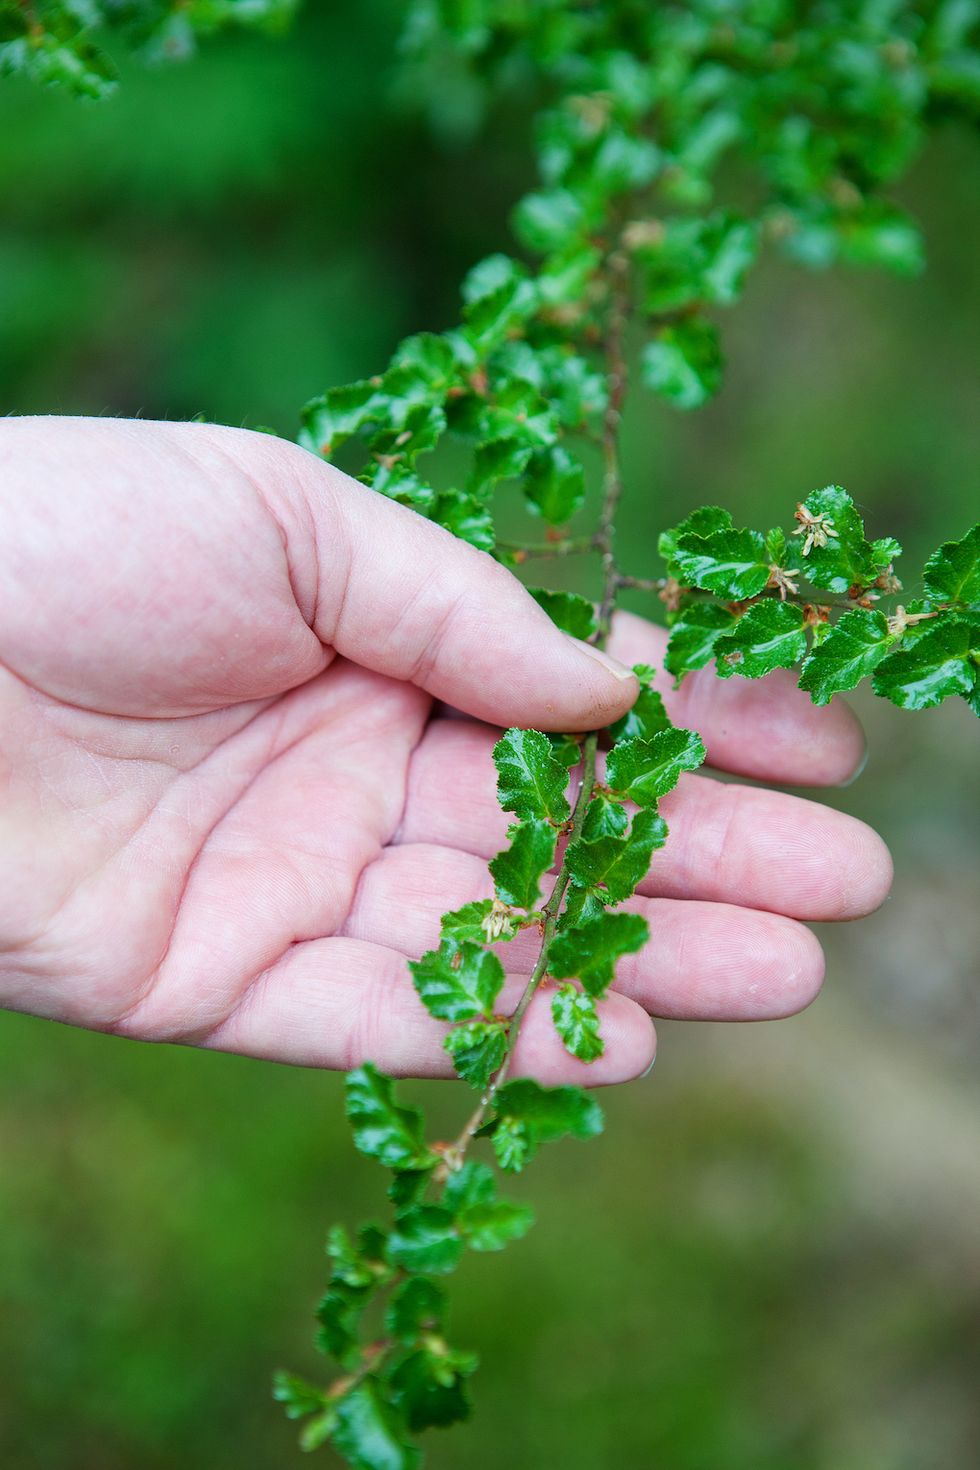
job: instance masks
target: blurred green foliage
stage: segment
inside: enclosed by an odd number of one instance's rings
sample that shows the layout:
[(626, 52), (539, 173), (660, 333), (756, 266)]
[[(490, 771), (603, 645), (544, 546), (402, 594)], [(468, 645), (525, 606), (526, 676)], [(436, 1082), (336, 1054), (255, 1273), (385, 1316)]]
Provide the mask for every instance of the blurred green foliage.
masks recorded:
[[(612, 1097), (587, 1189), (572, 1149), (542, 1159), (533, 1189), (540, 1227), (505, 1260), (467, 1263), (455, 1334), (483, 1354), (475, 1432), (431, 1444), (431, 1464), (614, 1470), (967, 1470), (978, 1439), (977, 1087), (967, 1067), (978, 1036), (975, 734), (966, 708), (906, 719), (890, 709), (872, 710), (870, 773), (839, 801), (880, 824), (897, 855), (897, 898), (874, 920), (832, 939), (828, 995), (808, 1017), (780, 1028), (661, 1027), (661, 1058), (651, 1078)], [(405, 332), (450, 324), (464, 269), (507, 239), (506, 210), (531, 181), (523, 136), (529, 101), (518, 92), (463, 149), (457, 129), (480, 112), (463, 79), (449, 75), (417, 107), (395, 77), (396, 0), (358, 0), (358, 5), (308, 5), (289, 39), (215, 39), (190, 66), (131, 73), (110, 103), (86, 108), (13, 79), (0, 86), (0, 402), (4, 411), (206, 416), (294, 433), (297, 406), (323, 387), (374, 371)], [(86, 1035), (18, 1017), (0, 1017), (0, 1463), (12, 1470), (249, 1470), (293, 1460), (293, 1433), (269, 1399), (269, 1367), (296, 1360), (320, 1274), (324, 1220), (359, 1217), (377, 1181), (350, 1153), (337, 1078)], [(722, 501), (750, 522), (831, 479), (849, 486), (874, 532), (895, 531), (912, 561), (976, 514), (980, 437), (975, 406), (980, 154), (975, 137), (941, 134), (903, 193), (924, 228), (930, 267), (918, 280), (810, 275), (770, 260), (728, 326), (729, 377), (718, 401), (690, 421), (642, 400), (627, 423), (627, 539), (638, 573), (654, 570), (655, 534), (700, 501)], [(428, 1087), (429, 1107), (459, 1114), (450, 1088)], [(601, 1263), (583, 1285), (578, 1259)]]

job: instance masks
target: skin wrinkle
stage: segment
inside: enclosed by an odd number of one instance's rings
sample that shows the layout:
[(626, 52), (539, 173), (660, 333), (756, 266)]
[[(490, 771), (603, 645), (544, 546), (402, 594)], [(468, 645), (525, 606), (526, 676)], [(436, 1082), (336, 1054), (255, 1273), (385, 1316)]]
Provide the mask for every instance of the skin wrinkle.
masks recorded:
[[(400, 785), (402, 797), (394, 816), (385, 820), (391, 794), (390, 788), (383, 792), (361, 792), (361, 798), (370, 802), (370, 815), (358, 823), (357, 831), (365, 837), (372, 833), (370, 845), (358, 861), (356, 869), (350, 867), (350, 856), (333, 865), (339, 886), (333, 891), (331, 908), (342, 914), (348, 913), (363, 872), (379, 857), (388, 842), (404, 801), (409, 750), (402, 752)], [(332, 718), (328, 723), (306, 732), (265, 764), (256, 779), (262, 780), (275, 772), (275, 767), (306, 741), (321, 737), (344, 716), (343, 702), (333, 707)], [(269, 961), (256, 974), (244, 976), (244, 988), (233, 1003), (232, 1014), (262, 977), (270, 972), (294, 944), (321, 937), (312, 933), (301, 936), (296, 933), (277, 957)], [(290, 848), (280, 850), (280, 860), (290, 864), (305, 886), (309, 883), (308, 875), (302, 874), (293, 860), (297, 850), (290, 839)], [(174, 946), (175, 935), (172, 931), (171, 943), (157, 971), (154, 984), (166, 986), (168, 979), (166, 969)], [(367, 738), (378, 735), (377, 716), (373, 712), (367, 720)], [(420, 708), (417, 722), (416, 741), (420, 738), (426, 722)], [(139, 1013), (128, 1015), (128, 1025), (140, 1025)], [(182, 904), (186, 898), (191, 880), (189, 871), (182, 893)], [(207, 854), (203, 846), (194, 861), (196, 868)], [(251, 793), (245, 790), (235, 805), (241, 805)], [(323, 863), (323, 854), (310, 852), (314, 860)], [(233, 807), (222, 820), (234, 819)], [(217, 825), (209, 836), (210, 841), (220, 829)], [(147, 1003), (153, 998), (149, 991), (144, 998)], [(194, 1028), (192, 1035), (197, 1037), (199, 1028)], [(185, 1034), (183, 1029), (176, 1034), (182, 1038)], [(417, 700), (424, 700), (425, 696), (418, 694)]]

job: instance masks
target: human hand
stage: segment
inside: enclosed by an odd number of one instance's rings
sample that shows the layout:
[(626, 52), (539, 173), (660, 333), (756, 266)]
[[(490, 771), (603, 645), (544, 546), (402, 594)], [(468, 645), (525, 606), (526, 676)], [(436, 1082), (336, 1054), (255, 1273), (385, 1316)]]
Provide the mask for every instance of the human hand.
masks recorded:
[[(307, 1065), (346, 1068), (367, 1057), (392, 1074), (450, 1075), (442, 1032), (416, 999), (405, 962), (434, 944), (442, 912), (491, 891), (485, 863), (506, 837), (490, 756), (496, 724), (578, 731), (610, 723), (634, 700), (636, 681), (558, 631), (509, 573), (485, 556), (294, 447), (265, 435), (210, 426), (41, 418), (0, 423), (0, 1005), (122, 1035), (195, 1044)], [(565, 1054), (542, 996), (530, 1007), (513, 1065), (546, 1081), (611, 1082), (643, 1072), (655, 1050), (650, 1015), (721, 1019), (774, 1018), (807, 1005), (822, 981), (821, 947), (799, 920), (854, 918), (878, 906), (890, 884), (889, 855), (878, 837), (857, 820), (791, 796), (689, 775), (662, 805), (672, 836), (630, 906), (648, 916), (653, 938), (642, 953), (625, 957), (602, 1009), (606, 1054), (588, 1067)], [(666, 695), (673, 718), (700, 730), (715, 768), (776, 783), (836, 784), (849, 778), (862, 760), (863, 736), (846, 705), (816, 710), (788, 676), (720, 682), (707, 670)], [(665, 635), (642, 619), (620, 615), (609, 648), (624, 663), (659, 663)], [(504, 1001), (513, 1006), (534, 960), (528, 935), (502, 949), (511, 972)], [(436, 699), (467, 713), (465, 721), (439, 710)]]

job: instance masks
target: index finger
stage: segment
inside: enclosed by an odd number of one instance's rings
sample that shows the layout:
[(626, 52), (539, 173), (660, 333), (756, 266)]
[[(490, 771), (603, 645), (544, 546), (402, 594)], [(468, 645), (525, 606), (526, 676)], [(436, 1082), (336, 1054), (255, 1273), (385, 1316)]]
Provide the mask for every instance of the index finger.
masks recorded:
[(838, 698), (822, 709), (814, 706), (789, 670), (778, 670), (757, 681), (737, 676), (722, 681), (709, 667), (687, 675), (677, 689), (662, 668), (667, 632), (642, 618), (626, 613), (616, 614), (608, 646), (614, 656), (627, 665), (647, 663), (659, 670), (653, 684), (663, 695), (668, 712), (673, 722), (697, 730), (705, 741), (709, 763), (718, 770), (781, 784), (828, 786), (845, 784), (859, 772), (865, 757), (865, 737), (855, 714)]

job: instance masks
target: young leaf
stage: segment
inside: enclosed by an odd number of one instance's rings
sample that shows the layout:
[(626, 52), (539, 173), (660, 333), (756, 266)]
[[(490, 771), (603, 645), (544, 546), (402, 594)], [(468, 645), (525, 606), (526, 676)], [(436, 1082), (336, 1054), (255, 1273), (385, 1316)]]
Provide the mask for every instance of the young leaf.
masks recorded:
[(551, 1008), (554, 1025), (566, 1049), (579, 1060), (590, 1062), (602, 1055), (604, 1047), (599, 1031), (599, 1019), (594, 998), (568, 984), (559, 987), (553, 995)]
[(372, 1063), (366, 1062), (348, 1074), (345, 1083), (347, 1117), (352, 1127), (355, 1146), (362, 1154), (376, 1159), (387, 1168), (397, 1170), (428, 1170), (439, 1160), (424, 1143), (423, 1117), (419, 1109), (398, 1105), (395, 1100), (392, 1080), (376, 1069)]
[(565, 861), (576, 884), (590, 890), (603, 904), (616, 904), (629, 897), (648, 870), (652, 851), (664, 845), (667, 837), (667, 825), (653, 810), (641, 810), (634, 818), (629, 832), (621, 836), (608, 836), (592, 841), (579, 840), (568, 845)]
[(370, 1288), (354, 1288), (338, 1280), (332, 1280), (316, 1309), (317, 1331), (316, 1343), (319, 1350), (335, 1359), (343, 1368), (352, 1368), (358, 1364), (361, 1354), (359, 1330), (361, 1316), (373, 1293)]
[(535, 451), (528, 458), (523, 487), (530, 508), (551, 525), (560, 526), (569, 521), (582, 506), (585, 496), (585, 481), (583, 467), (563, 445), (557, 444)]
[(660, 329), (656, 337), (643, 350), (641, 365), (643, 379), (647, 386), (679, 408), (688, 410), (700, 407), (717, 392), (721, 384), (723, 360), (715, 326), (700, 318), (690, 317)]
[(324, 1391), (294, 1374), (280, 1370), (275, 1373), (273, 1381), (273, 1398), (284, 1405), (285, 1412), (288, 1418), (296, 1419), (322, 1409), (324, 1405)]
[(441, 939), (452, 941), (457, 948), (465, 943), (479, 945), (485, 944), (487, 939), (485, 924), (493, 906), (493, 900), (488, 898), (483, 900), (474, 900), (458, 909), (444, 914), (441, 920)]
[(613, 978), (616, 960), (622, 955), (640, 950), (649, 938), (649, 927), (642, 915), (604, 912), (575, 926), (563, 929), (553, 940), (548, 956), (548, 970), (556, 978), (578, 977), (591, 996), (600, 997)]
[(929, 558), (924, 569), (923, 577), (926, 595), (931, 603), (959, 602), (971, 605), (980, 602), (980, 523), (970, 529), (961, 540), (944, 542)]
[(594, 633), (596, 628), (596, 613), (594, 604), (579, 594), (535, 588), (528, 588), (532, 596), (562, 630), (586, 642)]
[(906, 709), (926, 709), (935, 706), (951, 695), (958, 694), (969, 700), (975, 693), (980, 671), (980, 620), (940, 615), (935, 625), (909, 645), (889, 653), (878, 666), (873, 678), (873, 692)]
[(504, 811), (513, 811), (521, 818), (544, 818), (556, 823), (564, 822), (569, 815), (569, 806), (564, 793), (568, 780), (567, 769), (556, 759), (546, 736), (534, 730), (510, 729), (504, 734), (494, 747), (493, 757), (498, 773), (497, 792)]
[(466, 1161), (461, 1168), (449, 1174), (442, 1196), (442, 1204), (456, 1216), (473, 1205), (490, 1203), (497, 1198), (497, 1180), (493, 1169), (485, 1163), (471, 1158)]
[(623, 793), (639, 806), (652, 806), (677, 785), (681, 773), (696, 770), (703, 762), (706, 755), (704, 744), (695, 731), (671, 728), (657, 734), (649, 741), (631, 739), (620, 742), (608, 754), (605, 779), (612, 790)]
[(498, 1022), (470, 1022), (450, 1031), (444, 1039), (444, 1047), (451, 1057), (457, 1074), (464, 1080), (479, 1088), (485, 1087), (502, 1063), (505, 1055), (507, 1033), (505, 1024)]
[(477, 1252), (490, 1252), (502, 1249), (511, 1241), (522, 1238), (534, 1223), (534, 1212), (529, 1206), (503, 1200), (495, 1200), (474, 1203), (463, 1210), (458, 1217), (458, 1227), (467, 1245)]
[(385, 1389), (374, 1375), (369, 1375), (341, 1398), (337, 1405), (336, 1422), (331, 1436), (334, 1446), (347, 1460), (353, 1470), (416, 1470), (420, 1463), (419, 1451), (405, 1440), (401, 1424), (387, 1400)]
[(391, 1263), (415, 1274), (446, 1274), (454, 1269), (462, 1253), (463, 1244), (459, 1237), (452, 1212), (439, 1205), (420, 1204), (398, 1216), (388, 1241), (387, 1254)]
[(412, 1433), (434, 1426), (445, 1426), (467, 1418), (472, 1409), (464, 1381), (477, 1369), (477, 1359), (473, 1354), (457, 1352), (441, 1342), (421, 1347), (402, 1360), (391, 1373), (390, 1382), (396, 1402)]
[(793, 604), (772, 600), (764, 600), (749, 607), (732, 628), (718, 639), (714, 648), (717, 674), (725, 679), (736, 673), (747, 678), (762, 677), (775, 669), (792, 667), (804, 657), (807, 645), (803, 611)]
[[(589, 1139), (602, 1131), (603, 1121), (601, 1107), (588, 1093), (575, 1087), (544, 1088), (531, 1079), (523, 1078), (505, 1083), (498, 1091), (495, 1099), (498, 1123), (493, 1126), (493, 1139), (502, 1167), (519, 1170), (541, 1143), (556, 1140), (567, 1135), (580, 1139)], [(504, 1156), (510, 1161), (505, 1164), (496, 1136), (501, 1123), (505, 1139)]]
[(438, 950), (428, 951), (420, 960), (408, 962), (416, 991), (431, 1015), (445, 1021), (466, 1021), (482, 1015), (491, 1015), (505, 978), (503, 967), (494, 952), (474, 944), (443, 940)]
[(718, 596), (736, 601), (755, 596), (765, 588), (770, 574), (763, 535), (753, 530), (743, 529), (728, 529), (710, 532), (704, 536), (687, 533), (678, 538), (671, 564), (676, 576), (685, 584), (713, 592)]
[(443, 491), (438, 495), (430, 511), (430, 518), (455, 536), (484, 551), (492, 551), (495, 545), (494, 525), (491, 511), (475, 496), (459, 490)]
[(810, 693), (814, 703), (820, 705), (827, 704), (835, 693), (853, 689), (866, 677), (871, 675), (898, 639), (889, 632), (886, 618), (879, 611), (856, 608), (843, 614), (837, 622), (814, 647), (804, 663), (799, 682), (801, 688)]
[(801, 571), (813, 586), (833, 592), (846, 592), (852, 586), (870, 586), (879, 573), (875, 551), (865, 538), (863, 522), (850, 497), (841, 487), (832, 485), (813, 492), (803, 501), (795, 516), (799, 522), (794, 535), (800, 541)]
[(582, 830), (582, 841), (593, 842), (604, 837), (618, 837), (626, 831), (629, 824), (628, 814), (622, 803), (613, 800), (601, 793), (593, 796), (587, 808)]
[(510, 845), (490, 861), (489, 868), (499, 898), (503, 903), (527, 910), (535, 909), (540, 896), (540, 879), (551, 867), (554, 861), (557, 838), (555, 828), (547, 821), (540, 819), (527, 819), (508, 828)]
[(662, 558), (669, 563), (673, 561), (680, 538), (687, 535), (704, 537), (716, 532), (735, 529), (731, 512), (720, 507), (708, 505), (697, 508), (675, 527), (661, 532), (658, 539), (658, 551)]
[(654, 671), (645, 665), (635, 665), (633, 670), (641, 684), (640, 692), (632, 708), (608, 729), (613, 742), (631, 738), (648, 740), (661, 731), (670, 728), (671, 723), (664, 706), (662, 697), (650, 684)]
[(673, 623), (664, 660), (664, 668), (675, 677), (675, 683), (679, 683), (684, 674), (704, 667), (712, 657), (718, 639), (732, 627), (736, 615), (727, 608), (716, 603), (691, 601), (683, 607), (677, 620)]
[(442, 1332), (444, 1325), (447, 1307), (445, 1290), (438, 1283), (423, 1276), (414, 1276), (405, 1280), (392, 1291), (385, 1314), (385, 1330), (389, 1335), (406, 1344), (414, 1344), (423, 1332)]

